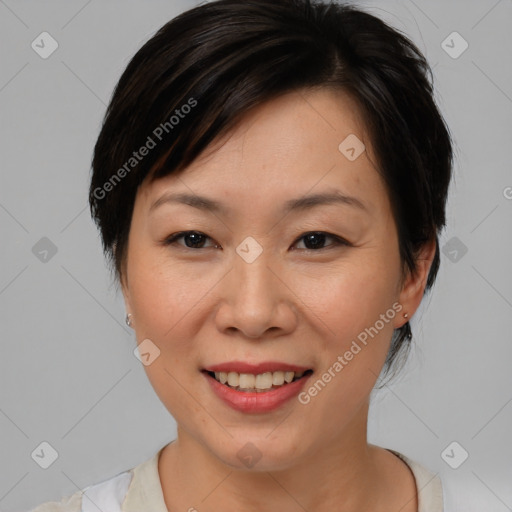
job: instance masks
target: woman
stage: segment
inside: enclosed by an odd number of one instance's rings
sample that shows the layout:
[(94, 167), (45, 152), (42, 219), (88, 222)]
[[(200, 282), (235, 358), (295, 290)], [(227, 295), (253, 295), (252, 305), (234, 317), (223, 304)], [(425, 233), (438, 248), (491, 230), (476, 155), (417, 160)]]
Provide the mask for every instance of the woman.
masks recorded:
[(434, 102), (431, 71), (420, 51), (407, 38), (377, 18), (349, 5), (316, 3), (305, 0), (219, 0), (189, 10), (163, 26), (134, 56), (116, 87), (95, 147), (90, 195), (91, 210), (126, 303), (127, 323), (134, 329), (141, 361), (158, 396), (177, 422), (178, 437), (142, 464), (55, 503), (42, 504), (36, 511), (122, 510), (127, 511), (309, 510), (436, 512), (444, 510), (440, 478), (403, 454), (367, 443), (369, 397), (380, 375), (392, 375), (406, 355), (412, 334), (409, 321), (435, 279), (439, 265), (438, 236), (445, 223), (445, 207), (452, 166), (450, 134)]

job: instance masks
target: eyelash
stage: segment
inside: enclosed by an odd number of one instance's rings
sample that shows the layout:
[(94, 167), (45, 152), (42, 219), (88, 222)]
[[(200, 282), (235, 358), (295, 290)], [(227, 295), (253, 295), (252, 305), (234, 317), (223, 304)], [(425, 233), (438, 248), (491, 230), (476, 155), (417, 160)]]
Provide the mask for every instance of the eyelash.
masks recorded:
[[(303, 239), (308, 235), (326, 235), (326, 237), (334, 240), (334, 243), (318, 249), (299, 249), (304, 251), (317, 252), (337, 246), (351, 246), (351, 244), (342, 238), (327, 232), (319, 231), (311, 231), (303, 234), (301, 237), (297, 238), (293, 245)], [(211, 238), (201, 232), (190, 230), (186, 231), (178, 232), (166, 238), (162, 243), (167, 246), (176, 245), (177, 240), (191, 234), (195, 234), (203, 236), (211, 240)], [(197, 250), (204, 249), (201, 247), (197, 248), (182, 246), (183, 249)], [(214, 248), (219, 246), (215, 246), (213, 247), (205, 247), (207, 248)]]

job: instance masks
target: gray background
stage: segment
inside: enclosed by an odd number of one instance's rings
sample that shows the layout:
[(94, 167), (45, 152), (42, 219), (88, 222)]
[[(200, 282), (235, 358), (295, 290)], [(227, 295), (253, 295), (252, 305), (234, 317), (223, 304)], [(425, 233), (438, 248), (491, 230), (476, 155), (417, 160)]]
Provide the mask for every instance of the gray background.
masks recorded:
[[(162, 24), (198, 1), (30, 1), (0, 0), (0, 227), (1, 231), (0, 316), (2, 334), (0, 366), (0, 511), (22, 511), (48, 500), (55, 500), (142, 462), (175, 436), (175, 423), (151, 388), (141, 365), (133, 354), (136, 339), (125, 325), (122, 297), (111, 284), (96, 231), (86, 205), (91, 153), (111, 91), (131, 56)], [(512, 350), (512, 187), (510, 152), (512, 116), (512, 0), (448, 1), (406, 0), (359, 3), (407, 34), (425, 54), (435, 71), (437, 101), (456, 140), (456, 163), (448, 210), (448, 226), (440, 243), (445, 247), (437, 285), (413, 319), (414, 349), (400, 378), (374, 396), (369, 426), (369, 442), (401, 451), (442, 476), (449, 510), (500, 512), (512, 510), (512, 373), (510, 369)], [(48, 59), (42, 59), (30, 46), (43, 30), (49, 32), (60, 46)], [(30, 456), (44, 440), (58, 452), (58, 459), (45, 471)], [(469, 453), (468, 459), (455, 470), (440, 455), (453, 440)], [(469, 43), (467, 51), (454, 59), (440, 45), (455, 30)], [(56, 254), (40, 252), (47, 242), (34, 247), (45, 236), (57, 249)], [(461, 447), (448, 452), (453, 463), (461, 458)]]

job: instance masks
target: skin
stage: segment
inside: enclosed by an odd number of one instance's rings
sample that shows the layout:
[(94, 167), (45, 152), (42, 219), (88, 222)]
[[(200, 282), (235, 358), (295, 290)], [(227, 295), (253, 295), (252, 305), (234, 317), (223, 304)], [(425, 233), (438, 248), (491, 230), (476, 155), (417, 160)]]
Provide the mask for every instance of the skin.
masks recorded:
[[(416, 485), (409, 467), (389, 451), (367, 443), (368, 399), (385, 361), (393, 331), (405, 323), (403, 312), (411, 317), (420, 304), (436, 243), (427, 244), (418, 258), (418, 272), (402, 274), (396, 227), (386, 189), (372, 162), (376, 161), (354, 102), (343, 93), (325, 89), (288, 93), (248, 112), (236, 129), (216, 142), (179, 175), (171, 175), (140, 187), (135, 202), (122, 281), (127, 311), (131, 313), (138, 343), (148, 338), (160, 349), (160, 356), (144, 369), (159, 398), (178, 423), (178, 437), (161, 452), (158, 469), (168, 510), (235, 511), (395, 511), (417, 511)], [(270, 413), (248, 414), (233, 410), (215, 396), (200, 370), (206, 366), (232, 360), (255, 362), (278, 360), (313, 368), (312, 382), (331, 366), (365, 328), (370, 327), (397, 301), (404, 308), (305, 406), (295, 398)], [(335, 188), (364, 202), (365, 210), (342, 204), (321, 205), (306, 211), (282, 214), (284, 201)], [(226, 214), (175, 203), (165, 203), (151, 211), (152, 203), (169, 191), (203, 195), (221, 202), (229, 209)], [(250, 265), (234, 250), (248, 235), (258, 241), (264, 251)], [(351, 162), (337, 148), (349, 134), (355, 134), (365, 145), (367, 150)], [(320, 249), (308, 249), (303, 234), (318, 230), (347, 240), (351, 245), (336, 245), (333, 238), (317, 241)], [(237, 452), (250, 441), (261, 452), (261, 459), (250, 470), (238, 459)], [(181, 238), (171, 246), (162, 242), (172, 234), (190, 229), (207, 235), (193, 249), (194, 240)]]

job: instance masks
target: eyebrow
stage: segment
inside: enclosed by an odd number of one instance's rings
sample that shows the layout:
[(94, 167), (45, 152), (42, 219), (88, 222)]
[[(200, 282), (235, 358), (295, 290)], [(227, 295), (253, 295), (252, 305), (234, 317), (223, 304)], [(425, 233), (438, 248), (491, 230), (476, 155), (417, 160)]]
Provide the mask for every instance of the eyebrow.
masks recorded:
[[(284, 204), (282, 211), (286, 213), (294, 211), (305, 211), (321, 205), (339, 204), (354, 207), (363, 211), (368, 211), (368, 209), (362, 201), (355, 197), (346, 195), (337, 190), (320, 193), (307, 195), (300, 198), (288, 200)], [(184, 204), (198, 209), (226, 215), (228, 214), (228, 208), (218, 201), (202, 196), (196, 194), (180, 193), (166, 193), (156, 200), (150, 207), (150, 212), (164, 204)]]

